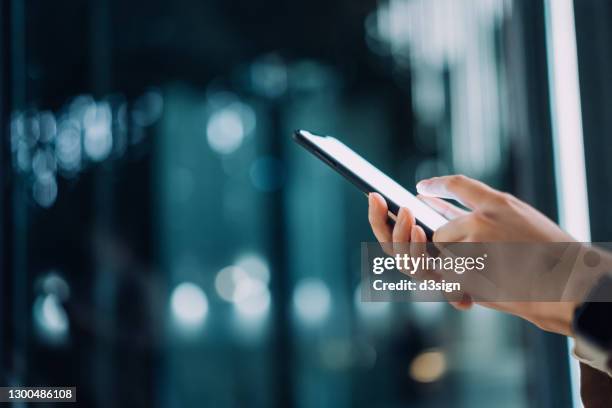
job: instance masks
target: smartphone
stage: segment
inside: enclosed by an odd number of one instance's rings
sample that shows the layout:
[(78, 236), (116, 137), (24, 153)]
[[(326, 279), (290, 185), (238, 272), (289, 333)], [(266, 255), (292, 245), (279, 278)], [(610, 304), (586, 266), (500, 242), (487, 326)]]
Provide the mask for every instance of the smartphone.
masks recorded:
[(320, 159), (355, 185), (367, 195), (372, 192), (377, 192), (385, 198), (389, 209), (388, 216), (394, 222), (400, 207), (405, 207), (411, 210), (415, 217), (417, 222), (424, 230), (427, 236), (431, 240), (433, 232), (448, 222), (448, 220), (395, 181), (374, 166), (350, 148), (335, 138), (328, 136), (318, 136), (304, 130), (297, 130), (294, 134), (295, 141)]

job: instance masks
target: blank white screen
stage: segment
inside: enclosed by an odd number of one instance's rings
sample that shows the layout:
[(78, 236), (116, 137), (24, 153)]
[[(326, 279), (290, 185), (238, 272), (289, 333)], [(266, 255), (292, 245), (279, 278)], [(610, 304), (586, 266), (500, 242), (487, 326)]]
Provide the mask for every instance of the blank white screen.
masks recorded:
[(332, 137), (317, 136), (305, 131), (299, 132), (306, 138), (370, 185), (375, 188), (384, 196), (391, 200), (400, 207), (405, 207), (411, 210), (416, 218), (433, 231), (434, 231), (449, 221), (411, 193), (341, 142)]

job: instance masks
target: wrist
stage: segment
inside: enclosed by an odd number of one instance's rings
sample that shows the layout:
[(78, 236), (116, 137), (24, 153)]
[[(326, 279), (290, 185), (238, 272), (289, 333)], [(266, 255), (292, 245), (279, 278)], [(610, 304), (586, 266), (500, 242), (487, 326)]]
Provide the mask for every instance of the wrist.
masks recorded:
[(562, 302), (537, 302), (534, 323), (544, 330), (567, 336), (574, 336), (572, 325), (574, 313), (578, 305), (578, 302), (570, 301), (564, 301)]
[(560, 328), (559, 333), (565, 335), (569, 337), (574, 337), (573, 322), (575, 311), (579, 304), (579, 302), (573, 301), (567, 301), (565, 302), (559, 302), (559, 306), (558, 310), (557, 321)]

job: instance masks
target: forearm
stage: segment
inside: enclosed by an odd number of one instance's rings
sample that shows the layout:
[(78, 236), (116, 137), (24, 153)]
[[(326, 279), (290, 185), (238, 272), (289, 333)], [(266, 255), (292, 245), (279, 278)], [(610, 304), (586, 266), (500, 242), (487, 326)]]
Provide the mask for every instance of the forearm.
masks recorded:
[[(568, 336), (574, 337), (572, 325), (576, 308), (585, 301), (588, 294), (601, 278), (612, 271), (612, 253), (589, 245), (582, 245), (576, 255), (572, 270), (563, 286), (562, 295), (559, 302), (536, 302), (531, 309), (531, 321), (545, 330)], [(600, 301), (612, 301), (612, 293), (609, 299), (596, 299)]]

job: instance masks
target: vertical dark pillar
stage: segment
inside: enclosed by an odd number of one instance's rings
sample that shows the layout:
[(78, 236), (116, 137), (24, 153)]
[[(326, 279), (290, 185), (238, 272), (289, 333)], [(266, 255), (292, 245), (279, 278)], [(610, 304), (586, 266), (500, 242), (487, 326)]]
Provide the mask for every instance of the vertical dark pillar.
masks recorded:
[[(95, 334), (91, 340), (93, 344), (86, 344), (81, 350), (91, 350), (85, 363), (93, 372), (91, 385), (95, 400), (113, 406), (121, 405), (117, 398), (117, 379), (116, 362), (120, 360), (115, 355), (117, 333), (116, 326), (117, 311), (115, 306), (117, 289), (116, 274), (109, 263), (99, 257), (96, 248), (92, 248), (92, 265), (93, 277), (89, 284), (93, 301), (95, 318), (105, 319), (109, 323), (103, 335)], [(109, 29), (108, 0), (92, 0), (90, 4), (89, 58), (90, 75), (89, 84), (94, 98), (98, 101), (108, 93), (110, 84), (109, 75), (110, 65), (109, 52)], [(112, 165), (101, 163), (94, 168), (92, 221), (92, 231), (89, 245), (98, 245), (97, 235), (107, 238), (113, 224), (113, 192), (110, 183), (112, 176)]]
[[(10, 275), (10, 290), (7, 286), (11, 311), (9, 333), (11, 340), (11, 359), (10, 366), (15, 381), (20, 382), (26, 381), (27, 365), (28, 331), (30, 320), (29, 306), (30, 300), (28, 288), (29, 276), (26, 253), (27, 245), (28, 205), (28, 190), (22, 177), (9, 166), (10, 161), (3, 164), (3, 169), (12, 173), (11, 182), (7, 185), (8, 193), (5, 212), (8, 216), (6, 232), (11, 244), (8, 248), (10, 252), (9, 263), (6, 273)], [(3, 64), (7, 71), (8, 81), (6, 91), (7, 104), (4, 108), (7, 120), (12, 111), (24, 110), (26, 103), (26, 43), (25, 39), (26, 27), (26, 11), (25, 0), (6, 0), (8, 10), (6, 14), (7, 22), (5, 31), (9, 37), (4, 42), (7, 48), (6, 53), (9, 57)], [(10, 133), (6, 127), (2, 130), (5, 136)], [(5, 148), (10, 142), (10, 138), (5, 143)], [(8, 158), (8, 151), (3, 155)]]
[(10, 252), (9, 229), (10, 216), (7, 203), (10, 196), (10, 152), (9, 117), (10, 113), (9, 108), (8, 88), (10, 83), (9, 76), (8, 30), (9, 24), (9, 9), (7, 0), (0, 0), (0, 314), (3, 318), (0, 321), (0, 381), (7, 383), (6, 375), (9, 365), (9, 349), (11, 345), (9, 334), (10, 320), (10, 304), (9, 300), (10, 274), (10, 265), (9, 256)]
[[(275, 376), (274, 381), (278, 407), (289, 408), (294, 406), (293, 377), (293, 352), (291, 330), (291, 281), (287, 256), (287, 231), (286, 224), (287, 220), (285, 196), (286, 190), (284, 186), (269, 194), (268, 205), (268, 217), (270, 236), (268, 240), (268, 254), (271, 264), (272, 275), (271, 280), (274, 320), (274, 344), (273, 353), (275, 360)], [(275, 158), (279, 159), (285, 156), (283, 151), (285, 134), (282, 122), (281, 101), (273, 101), (271, 113), (271, 130), (267, 148), (265, 152)]]

